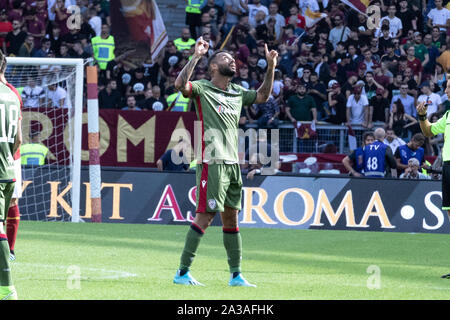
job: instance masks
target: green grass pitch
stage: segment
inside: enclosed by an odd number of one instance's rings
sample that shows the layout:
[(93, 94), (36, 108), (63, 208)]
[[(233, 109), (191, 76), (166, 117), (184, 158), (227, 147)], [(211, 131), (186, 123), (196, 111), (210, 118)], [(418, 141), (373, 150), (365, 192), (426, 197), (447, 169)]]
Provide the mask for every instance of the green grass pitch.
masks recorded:
[[(229, 278), (225, 251), (222, 244), (222, 232), (220, 227), (210, 227), (203, 238), (191, 272), (206, 287), (187, 287), (171, 284), (178, 264), (188, 226), (74, 223), (21, 221), (16, 247), (17, 260), (12, 263), (13, 279), (19, 294), (19, 299), (164, 299), (214, 299), (260, 299), (264, 300), (315, 299), (450, 299), (450, 280), (439, 278), (443, 274), (450, 273), (449, 236), (444, 234), (415, 234), (347, 231), (253, 229), (241, 228), (243, 240), (243, 272), (249, 281), (257, 284), (258, 288), (231, 288), (227, 286)], [(370, 266), (380, 271), (379, 276), (367, 271)], [(369, 289), (368, 284), (379, 283), (379, 289)]]

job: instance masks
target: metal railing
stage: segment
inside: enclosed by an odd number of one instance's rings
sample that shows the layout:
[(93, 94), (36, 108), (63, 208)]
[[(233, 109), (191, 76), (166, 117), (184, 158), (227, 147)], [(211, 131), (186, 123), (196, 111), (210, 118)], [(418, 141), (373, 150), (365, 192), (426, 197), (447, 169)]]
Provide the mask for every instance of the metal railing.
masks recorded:
[[(313, 139), (297, 139), (293, 124), (289, 122), (283, 122), (278, 125), (279, 133), (279, 140), (280, 152), (307, 153), (322, 153), (326, 147), (333, 144), (336, 148), (337, 153), (344, 154), (349, 153), (348, 136), (348, 127), (344, 125), (334, 125), (323, 122), (317, 122), (316, 125), (317, 138)], [(362, 145), (362, 139), (363, 133), (370, 130), (359, 125), (351, 125), (356, 137), (358, 146)], [(372, 132), (375, 128), (384, 126), (384, 122), (374, 122), (374, 128), (370, 129)], [(250, 123), (245, 126), (246, 130), (250, 128), (256, 129), (259, 127), (254, 123)], [(305, 124), (309, 124), (312, 122), (301, 122)], [(269, 131), (269, 142), (270, 140), (270, 129)]]

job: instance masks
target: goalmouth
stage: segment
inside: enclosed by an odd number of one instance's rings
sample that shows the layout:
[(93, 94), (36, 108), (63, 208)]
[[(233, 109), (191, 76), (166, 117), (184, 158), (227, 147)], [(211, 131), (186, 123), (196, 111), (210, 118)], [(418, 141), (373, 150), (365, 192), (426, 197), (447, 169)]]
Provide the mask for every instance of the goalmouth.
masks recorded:
[[(59, 134), (64, 134), (70, 137), (64, 146), (57, 145), (47, 145), (50, 151), (51, 157), (48, 164), (52, 167), (52, 175), (55, 171), (71, 188), (70, 198), (71, 216), (57, 215), (62, 220), (76, 222), (80, 221), (81, 150), (82, 146), (82, 123), (83, 105), (84, 69), (85, 63), (83, 59), (43, 58), (7, 57), (7, 69), (5, 73), (7, 81), (17, 88), (23, 97), (22, 91), (30, 92), (31, 101), (39, 101), (37, 106), (26, 106), (26, 110), (32, 110), (36, 107), (39, 111), (44, 110), (52, 123), (64, 123), (64, 128), (59, 128)], [(24, 204), (30, 208), (26, 211), (32, 212), (36, 208), (36, 216), (29, 219), (48, 220), (47, 215), (51, 209), (49, 204), (35, 203), (42, 201), (45, 197), (43, 186), (33, 186), (33, 195), (28, 199), (23, 199)], [(54, 141), (64, 141), (65, 137), (53, 138), (54, 132), (43, 132), (44, 128), (40, 125), (32, 127), (31, 120), (29, 124), (24, 123), (24, 143), (29, 142), (31, 137), (25, 133), (35, 132)], [(43, 174), (43, 166), (28, 166), (24, 167), (31, 167), (30, 174)], [(65, 91), (65, 97), (56, 102), (54, 97), (57, 90), (62, 97)], [(64, 101), (64, 105), (58, 106), (59, 101)], [(36, 86), (42, 89), (33, 90)], [(98, 108), (96, 118), (98, 122)]]

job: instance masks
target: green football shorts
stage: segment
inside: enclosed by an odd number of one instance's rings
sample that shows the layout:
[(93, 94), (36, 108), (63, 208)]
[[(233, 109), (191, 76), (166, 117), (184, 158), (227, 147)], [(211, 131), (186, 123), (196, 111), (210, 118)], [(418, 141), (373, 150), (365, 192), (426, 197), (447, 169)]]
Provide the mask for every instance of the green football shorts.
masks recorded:
[(0, 222), (4, 222), (6, 219), (8, 212), (11, 199), (13, 194), (15, 182), (2, 182), (4, 183), (0, 183)]
[(197, 183), (196, 199), (197, 213), (214, 212), (223, 212), (225, 206), (238, 210), (241, 210), (242, 184), (241, 172), (240, 169), (239, 164), (210, 164), (204, 163), (202, 164), (197, 164), (196, 171), (196, 185)]

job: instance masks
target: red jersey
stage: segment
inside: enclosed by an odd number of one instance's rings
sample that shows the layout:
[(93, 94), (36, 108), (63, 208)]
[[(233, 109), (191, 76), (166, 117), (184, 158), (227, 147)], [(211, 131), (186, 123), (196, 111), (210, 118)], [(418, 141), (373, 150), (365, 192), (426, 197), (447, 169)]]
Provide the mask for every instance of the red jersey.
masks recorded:
[(422, 73), (422, 65), (421, 61), (417, 58), (414, 58), (411, 62), (408, 58), (407, 62), (407, 66), (412, 69), (414, 75), (418, 75), (421, 71)]

